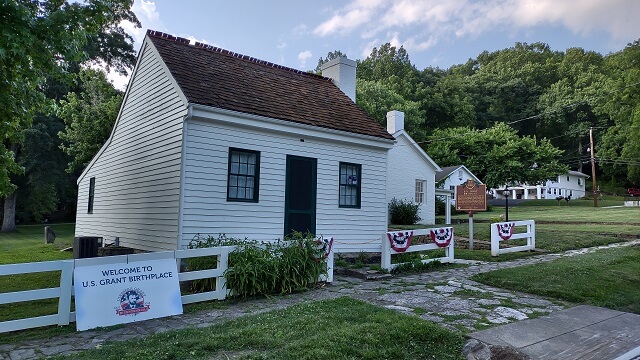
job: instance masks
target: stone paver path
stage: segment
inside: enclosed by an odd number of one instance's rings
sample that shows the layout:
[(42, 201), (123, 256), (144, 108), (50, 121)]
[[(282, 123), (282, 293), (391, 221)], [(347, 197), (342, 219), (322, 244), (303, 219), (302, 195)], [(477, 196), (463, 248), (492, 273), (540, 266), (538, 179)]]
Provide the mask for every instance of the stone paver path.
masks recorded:
[(13, 344), (0, 345), (0, 360), (16, 360), (42, 358), (50, 355), (69, 354), (101, 346), (105, 341), (119, 341), (137, 338), (174, 329), (209, 326), (246, 315), (280, 309), (300, 303), (348, 296), (438, 323), (450, 329), (470, 331), (523, 320), (566, 308), (570, 305), (536, 296), (487, 286), (470, 280), (473, 275), (494, 270), (550, 261), (562, 257), (578, 255), (607, 248), (640, 244), (640, 240), (628, 242), (593, 248), (569, 251), (558, 254), (547, 254), (498, 263), (470, 262), (469, 266), (425, 273), (396, 276), (387, 280), (377, 281), (366, 281), (349, 277), (337, 277), (333, 284), (309, 292), (265, 299), (246, 301), (225, 305), (218, 309), (130, 324), (114, 330), (90, 330), (47, 339), (32, 340)]

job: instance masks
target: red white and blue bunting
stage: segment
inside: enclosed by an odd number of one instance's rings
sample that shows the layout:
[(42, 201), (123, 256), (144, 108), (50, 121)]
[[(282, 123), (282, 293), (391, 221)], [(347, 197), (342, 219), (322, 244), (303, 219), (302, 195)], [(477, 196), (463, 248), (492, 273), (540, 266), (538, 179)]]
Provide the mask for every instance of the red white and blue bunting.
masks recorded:
[(513, 229), (515, 225), (515, 223), (499, 223), (497, 224), (496, 224), (498, 232), (498, 234), (503, 240), (507, 240), (510, 239), (513, 234)]
[(404, 252), (411, 246), (411, 242), (413, 235), (413, 231), (402, 231), (398, 232), (388, 232), (387, 235), (392, 249), (397, 252)]
[(431, 238), (438, 247), (448, 247), (453, 237), (453, 228), (449, 227), (436, 229), (430, 231)]
[(334, 241), (333, 237), (326, 239), (321, 236), (317, 238), (316, 237), (315, 242), (318, 247), (322, 252), (322, 254), (320, 258), (316, 258), (316, 260), (323, 260), (327, 258), (331, 252)]

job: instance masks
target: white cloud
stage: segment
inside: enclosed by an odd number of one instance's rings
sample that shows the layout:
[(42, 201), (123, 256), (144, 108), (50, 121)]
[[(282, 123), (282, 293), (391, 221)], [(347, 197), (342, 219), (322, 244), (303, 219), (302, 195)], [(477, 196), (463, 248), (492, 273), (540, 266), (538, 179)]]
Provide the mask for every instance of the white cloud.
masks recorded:
[(299, 38), (307, 34), (308, 32), (308, 26), (305, 24), (300, 24), (298, 25), (292, 29), (291, 33), (294, 38)]
[(307, 60), (312, 57), (312, 55), (311, 51), (307, 50), (302, 52), (301, 51), (298, 55), (298, 58), (300, 65), (301, 68), (305, 67), (306, 65)]
[(443, 40), (455, 37), (464, 37), (473, 38), (489, 31), (500, 30), (515, 34), (539, 26), (562, 26), (577, 34), (585, 36), (591, 33), (600, 32), (608, 33), (612, 39), (630, 41), (638, 37), (637, 19), (640, 14), (640, 0), (582, 0), (578, 2), (570, 0), (426, 0), (353, 0), (341, 8), (332, 11), (327, 19), (319, 24), (313, 31), (315, 35), (323, 37), (344, 34), (357, 31), (362, 39), (368, 41), (363, 46), (363, 53), (368, 55), (372, 47), (386, 41), (401, 45), (408, 49), (424, 50)]
[[(154, 1), (135, 0), (133, 5), (132, 10), (136, 15), (141, 24), (141, 28), (136, 28), (132, 23), (125, 21), (120, 24), (126, 32), (132, 36), (134, 40), (134, 48), (137, 52), (142, 44), (147, 29), (149, 29), (167, 32), (167, 30), (162, 21), (158, 12)], [(108, 79), (112, 82), (117, 89), (124, 90), (129, 80), (129, 76), (124, 76), (112, 71), (108, 75)]]

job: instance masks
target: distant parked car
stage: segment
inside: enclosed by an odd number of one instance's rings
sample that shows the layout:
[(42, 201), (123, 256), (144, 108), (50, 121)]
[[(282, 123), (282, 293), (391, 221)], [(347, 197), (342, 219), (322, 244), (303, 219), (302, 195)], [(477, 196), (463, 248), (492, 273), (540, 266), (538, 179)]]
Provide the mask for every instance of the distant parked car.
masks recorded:
[(635, 197), (640, 197), (640, 188), (628, 188), (627, 191), (628, 195)]

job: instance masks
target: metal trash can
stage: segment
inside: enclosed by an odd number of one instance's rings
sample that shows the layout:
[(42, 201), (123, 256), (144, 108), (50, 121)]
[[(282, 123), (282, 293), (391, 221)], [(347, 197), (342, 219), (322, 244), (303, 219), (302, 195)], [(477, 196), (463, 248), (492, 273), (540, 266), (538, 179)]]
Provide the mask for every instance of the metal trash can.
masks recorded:
[(98, 249), (102, 241), (102, 237), (80, 236), (78, 237), (74, 237), (73, 247), (73, 251), (74, 259), (98, 257)]

